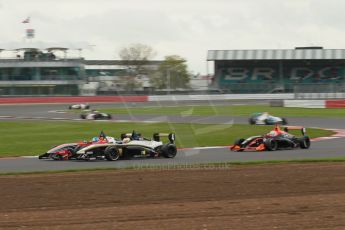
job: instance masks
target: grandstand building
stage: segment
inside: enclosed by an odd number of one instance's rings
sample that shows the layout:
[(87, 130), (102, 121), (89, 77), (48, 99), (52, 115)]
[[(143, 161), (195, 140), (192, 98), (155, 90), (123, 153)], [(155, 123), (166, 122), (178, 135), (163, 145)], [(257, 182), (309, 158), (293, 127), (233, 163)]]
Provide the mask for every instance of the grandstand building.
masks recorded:
[[(76, 95), (80, 92), (78, 86), (85, 81), (85, 77), (83, 59), (79, 58), (69, 58), (66, 56), (67, 52), (67, 48), (50, 48), (43, 50), (32, 48), (21, 48), (14, 50), (1, 50), (1, 53), (7, 52), (13, 54), (0, 59), (0, 95)], [(57, 51), (64, 53), (63, 57), (59, 57), (54, 54)]]
[(262, 50), (208, 50), (207, 61), (214, 61), (214, 80), (211, 87), (219, 89), (226, 93), (273, 93), (284, 92), (288, 93), (293, 92), (344, 92), (345, 74), (345, 49), (324, 49), (321, 47), (298, 47), (294, 49)]
[[(0, 48), (0, 96), (38, 95), (81, 95), (114, 94), (120, 93), (128, 91), (127, 83), (131, 80), (136, 82), (137, 88), (132, 88), (131, 91), (137, 90), (144, 93), (150, 91), (149, 81), (144, 72), (141, 76), (129, 79), (129, 76), (131, 76), (129, 66), (134, 63), (126, 61), (112, 60), (86, 60), (80, 56), (69, 56), (69, 48), (64, 48), (54, 47), (41, 49), (29, 47), (30, 48), (22, 48), (5, 50)], [(147, 69), (156, 69), (162, 61), (149, 61), (142, 64)]]

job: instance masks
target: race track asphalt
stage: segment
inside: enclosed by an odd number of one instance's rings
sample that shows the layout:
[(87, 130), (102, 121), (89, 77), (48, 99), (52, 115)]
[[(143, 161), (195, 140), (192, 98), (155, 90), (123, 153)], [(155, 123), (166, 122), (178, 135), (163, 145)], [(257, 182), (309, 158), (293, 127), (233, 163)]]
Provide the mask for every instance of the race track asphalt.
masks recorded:
[[(306, 150), (299, 149), (270, 152), (231, 152), (228, 147), (221, 147), (206, 149), (189, 149), (179, 150), (177, 156), (173, 159), (141, 159), (123, 160), (114, 162), (102, 161), (63, 161), (39, 160), (36, 158), (25, 157), (15, 158), (4, 158), (0, 160), (0, 173), (15, 172), (31, 172), (36, 171), (81, 169), (100, 168), (124, 168), (131, 167), (138, 168), (155, 166), (165, 168), (169, 167), (171, 168), (178, 164), (187, 167), (190, 165), (198, 163), (221, 162), (239, 162), (269, 160), (288, 160), (345, 157), (344, 144), (344, 138), (338, 138), (328, 140), (314, 141), (310, 149)], [(36, 104), (32, 105), (0, 105), (0, 120), (33, 119), (65, 119), (70, 120), (79, 119), (79, 115), (74, 113), (58, 113), (57, 111), (66, 109), (68, 105), (64, 104)], [(141, 115), (132, 116), (124, 115), (116, 115), (111, 122), (132, 121), (142, 121), (157, 122), (161, 121), (214, 124), (227, 123), (227, 124), (238, 123), (243, 123), (247, 124), (247, 118), (243, 117), (228, 116), (212, 116), (208, 117), (190, 116), (163, 116)], [(302, 125), (306, 127), (316, 127), (336, 129), (345, 129), (345, 119), (337, 118), (318, 118), (288, 117), (289, 125)], [(224, 102), (220, 101), (212, 102), (185, 102), (180, 105), (202, 105), (206, 104), (225, 105), (254, 104), (258, 104), (258, 102), (250, 100), (251, 101), (228, 101)], [(106, 107), (115, 106), (121, 107), (146, 106), (160, 106), (161, 104), (151, 103), (109, 104), (108, 102)], [(105, 104), (91, 104), (94, 109), (105, 107)], [(164, 103), (165, 106), (175, 106), (177, 103)], [(268, 101), (260, 101), (260, 104), (268, 104)]]

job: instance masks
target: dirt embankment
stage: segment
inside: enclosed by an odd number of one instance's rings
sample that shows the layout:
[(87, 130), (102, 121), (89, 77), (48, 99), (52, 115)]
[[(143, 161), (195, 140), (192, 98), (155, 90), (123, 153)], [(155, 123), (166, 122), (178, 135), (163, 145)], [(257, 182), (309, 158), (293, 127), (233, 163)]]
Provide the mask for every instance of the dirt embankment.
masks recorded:
[(175, 229), (313, 229), (345, 229), (345, 163), (333, 163), (331, 164), (296, 164), (249, 166), (235, 166), (224, 169), (206, 169), (154, 171), (121, 171), (70, 173), (45, 175), (0, 176), (0, 229)]

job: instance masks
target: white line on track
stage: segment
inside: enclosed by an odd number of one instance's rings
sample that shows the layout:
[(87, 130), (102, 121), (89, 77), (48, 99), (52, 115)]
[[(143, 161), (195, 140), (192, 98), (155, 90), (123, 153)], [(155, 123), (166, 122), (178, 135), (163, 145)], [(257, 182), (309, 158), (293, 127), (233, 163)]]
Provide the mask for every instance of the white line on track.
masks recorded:
[(62, 114), (67, 112), (63, 110), (62, 110), (51, 110), (47, 112), (50, 113), (59, 113)]

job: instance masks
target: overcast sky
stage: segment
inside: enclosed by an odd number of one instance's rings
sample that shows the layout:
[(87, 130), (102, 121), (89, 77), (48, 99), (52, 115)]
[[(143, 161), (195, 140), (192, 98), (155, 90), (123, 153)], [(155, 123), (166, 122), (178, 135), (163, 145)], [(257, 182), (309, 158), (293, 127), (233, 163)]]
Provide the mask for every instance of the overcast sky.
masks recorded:
[(157, 53), (156, 60), (162, 59), (167, 55), (179, 55), (187, 59), (190, 72), (205, 74), (207, 50), (218, 49), (288, 49), (298, 46), (308, 46), (315, 45), (327, 48), (345, 48), (345, 1), (341, 0), (0, 0), (0, 43), (21, 41), (24, 35), (24, 30), (28, 26), (20, 23), (30, 15), (31, 19), (29, 26), (36, 30), (36, 41), (53, 42), (76, 42), (91, 44), (93, 49), (83, 51), (83, 56), (87, 59), (119, 59), (118, 54), (120, 49), (134, 43), (142, 43), (153, 47)]

